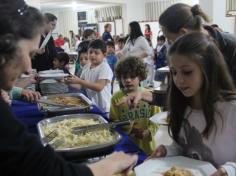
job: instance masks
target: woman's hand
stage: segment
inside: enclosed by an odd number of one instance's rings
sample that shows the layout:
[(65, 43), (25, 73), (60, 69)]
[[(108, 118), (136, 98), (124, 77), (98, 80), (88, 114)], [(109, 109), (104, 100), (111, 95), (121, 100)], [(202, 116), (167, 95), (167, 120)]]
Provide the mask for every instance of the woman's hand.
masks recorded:
[(21, 94), (22, 98), (23, 98), (30, 102), (34, 102), (38, 100), (39, 98), (40, 100), (41, 94), (39, 92), (30, 90), (24, 89)]
[(147, 160), (150, 159), (154, 158), (165, 157), (167, 153), (166, 149), (164, 145), (162, 145), (158, 146), (158, 147), (147, 159)]
[(228, 175), (226, 171), (223, 167), (220, 167), (216, 172), (211, 175), (212, 176), (227, 176)]
[(126, 174), (134, 167), (137, 162), (138, 158), (137, 155), (132, 155), (126, 154), (123, 152), (114, 152), (114, 153), (110, 155), (106, 158), (96, 163), (87, 166), (91, 169), (92, 173), (93, 171), (94, 176), (102, 176), (106, 175), (107, 176), (111, 176), (118, 173), (122, 173)]
[(11, 100), (9, 95), (8, 92), (4, 91), (5, 90), (0, 90), (1, 94), (1, 95), (3, 99), (7, 104), (11, 105)]

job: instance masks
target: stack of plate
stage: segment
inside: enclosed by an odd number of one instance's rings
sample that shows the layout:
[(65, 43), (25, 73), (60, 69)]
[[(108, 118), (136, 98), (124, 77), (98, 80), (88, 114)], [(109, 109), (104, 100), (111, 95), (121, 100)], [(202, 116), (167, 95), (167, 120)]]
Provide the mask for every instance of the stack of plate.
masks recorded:
[(50, 94), (56, 94), (67, 93), (69, 90), (67, 85), (59, 81), (61, 80), (65, 77), (69, 76), (69, 74), (65, 74), (62, 70), (47, 70), (39, 72), (39, 75), (38, 75), (40, 79), (39, 87), (41, 92), (43, 95)]

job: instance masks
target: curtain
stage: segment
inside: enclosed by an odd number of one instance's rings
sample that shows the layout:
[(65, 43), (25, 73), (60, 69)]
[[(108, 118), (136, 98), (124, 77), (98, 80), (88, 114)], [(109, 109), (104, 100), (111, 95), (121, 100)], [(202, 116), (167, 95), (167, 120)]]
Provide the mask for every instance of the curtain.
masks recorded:
[(120, 6), (111, 6), (113, 7), (108, 7), (100, 8), (96, 9), (95, 12), (97, 20), (98, 21), (102, 22), (103, 21), (112, 21), (116, 19), (120, 19), (122, 16), (122, 7)]
[(236, 11), (236, 0), (226, 0), (226, 12), (231, 11)]
[(147, 21), (151, 21), (158, 20), (162, 12), (167, 8), (173, 4), (176, 3), (180, 2), (180, 0), (167, 0), (163, 1), (158, 1), (145, 3), (145, 13), (146, 19)]

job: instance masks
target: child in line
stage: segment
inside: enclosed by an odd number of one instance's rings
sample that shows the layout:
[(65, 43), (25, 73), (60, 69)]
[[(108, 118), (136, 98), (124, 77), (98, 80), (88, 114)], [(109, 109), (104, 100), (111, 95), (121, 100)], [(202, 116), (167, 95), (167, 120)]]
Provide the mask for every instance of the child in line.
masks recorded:
[(113, 73), (112, 84), (111, 82), (112, 88), (111, 93), (113, 93), (113, 87), (115, 78), (114, 69), (115, 71), (115, 66), (117, 62), (118, 59), (117, 58), (115, 54), (115, 45), (113, 41), (108, 41), (107, 43), (106, 41), (107, 50), (107, 54), (106, 58), (109, 65)]
[(185, 35), (177, 40), (169, 50), (168, 57), (171, 73), (171, 80), (169, 92), (169, 99), (168, 104), (170, 124), (169, 125), (170, 132), (174, 142), (171, 146), (160, 145), (151, 157), (160, 157), (177, 155), (181, 155), (209, 162), (219, 169), (211, 176), (226, 175), (235, 175), (236, 171), (236, 157), (235, 153), (236, 143), (236, 120), (235, 116), (236, 112), (236, 94), (233, 82), (221, 52), (217, 47), (213, 39), (200, 32), (193, 32)]
[(55, 69), (59, 69), (64, 71), (64, 73), (70, 73), (68, 69), (68, 66), (70, 58), (68, 54), (64, 52), (59, 52), (53, 60), (53, 68)]
[(110, 109), (111, 89), (111, 83), (113, 74), (111, 69), (110, 68), (110, 67), (105, 59), (106, 53), (106, 45), (102, 40), (98, 39), (92, 41), (89, 45), (88, 58), (89, 56), (90, 63), (86, 65), (83, 69), (83, 71), (80, 77), (74, 76), (67, 78), (66, 83), (73, 84), (78, 84), (84, 88), (85, 88), (87, 96), (90, 98), (93, 103), (94, 103), (104, 111), (108, 113)]
[(156, 106), (152, 106), (145, 102), (140, 102), (137, 108), (130, 109), (127, 104), (119, 104), (119, 102), (123, 100), (128, 94), (139, 90), (144, 91), (146, 90), (140, 87), (139, 88), (140, 81), (144, 80), (147, 76), (147, 72), (146, 65), (139, 59), (135, 57), (128, 57), (123, 60), (119, 61), (115, 70), (117, 78), (122, 84), (124, 88), (117, 92), (112, 96), (111, 103), (110, 118), (112, 121), (116, 121), (133, 120), (132, 124), (128, 126), (124, 127), (125, 132), (129, 134), (134, 141), (148, 154), (154, 151), (156, 144), (155, 146), (154, 136), (157, 131), (157, 125), (151, 122), (149, 118), (156, 113), (159, 112), (159, 108)]
[(75, 75), (79, 77), (80, 77), (80, 76), (85, 65), (90, 63), (88, 56), (88, 47), (90, 42), (88, 41), (83, 41), (79, 44), (78, 49), (78, 58), (76, 62)]

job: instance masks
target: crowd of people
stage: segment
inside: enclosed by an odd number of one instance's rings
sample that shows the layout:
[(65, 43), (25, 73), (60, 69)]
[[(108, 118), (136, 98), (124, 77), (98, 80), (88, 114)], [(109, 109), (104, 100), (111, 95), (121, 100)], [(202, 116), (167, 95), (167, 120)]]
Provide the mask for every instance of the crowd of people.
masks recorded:
[[(112, 26), (108, 22), (104, 27), (104, 32), (100, 38), (93, 29), (85, 29), (82, 39), (71, 30), (69, 39), (60, 35), (55, 41), (52, 36), (52, 31), (56, 28), (57, 17), (49, 13), (42, 14), (36, 9), (28, 5), (22, 0), (3, 0), (0, 5), (0, 23), (2, 27), (0, 31), (0, 70), (1, 74), (0, 83), (1, 94), (0, 99), (0, 137), (1, 141), (0, 154), (0, 173), (4, 175), (96, 175), (112, 175), (122, 172), (126, 172), (134, 166), (138, 156), (117, 152), (94, 164), (75, 164), (65, 161), (56, 154), (50, 146), (43, 147), (37, 136), (28, 133), (24, 126), (17, 121), (10, 107), (11, 99), (23, 98), (29, 101), (34, 101), (40, 98), (40, 93), (26, 89), (27, 85), (34, 83), (38, 80), (33, 73), (32, 68), (40, 71), (54, 69), (59, 69), (71, 75), (60, 81), (66, 84), (84, 92), (89, 99), (108, 115), (111, 121), (132, 120), (131, 124), (122, 128), (136, 144), (151, 158), (180, 155), (209, 162), (218, 169), (211, 176), (236, 175), (236, 158), (234, 151), (236, 144), (235, 135), (236, 90), (235, 92), (236, 74), (236, 37), (220, 30), (215, 26), (209, 24), (209, 19), (201, 9), (199, 5), (191, 6), (180, 3), (175, 4), (166, 9), (160, 16), (159, 21), (163, 35), (157, 35), (157, 45), (154, 49), (151, 42), (153, 35), (150, 25), (146, 23), (144, 34), (137, 20), (129, 23), (129, 32), (127, 36), (111, 36)], [(169, 146), (161, 145), (161, 141), (155, 142), (154, 138), (159, 126), (148, 119), (153, 115), (160, 112), (159, 102), (164, 98), (167, 103), (169, 135), (173, 138), (173, 143)], [(153, 82), (155, 70), (166, 65), (170, 67), (170, 79), (166, 97), (149, 91), (143, 87), (153, 86)], [(75, 64), (75, 73), (70, 73), (68, 66), (70, 59), (68, 54), (72, 46), (78, 53), (78, 58)], [(22, 73), (31, 74), (27, 81), (22, 81), (18, 79)], [(119, 81), (120, 91), (113, 91), (114, 81)]]

